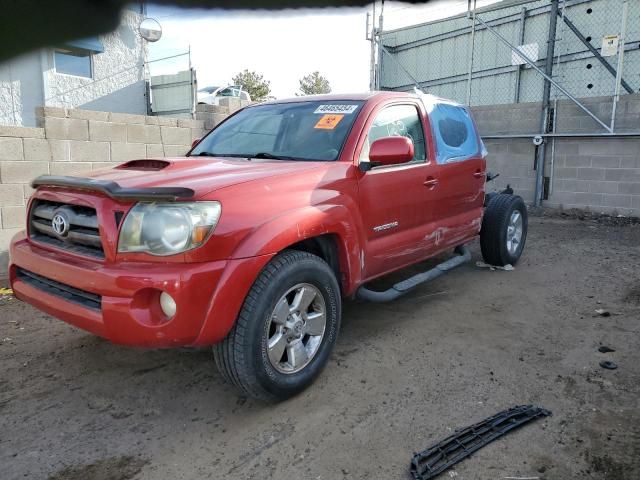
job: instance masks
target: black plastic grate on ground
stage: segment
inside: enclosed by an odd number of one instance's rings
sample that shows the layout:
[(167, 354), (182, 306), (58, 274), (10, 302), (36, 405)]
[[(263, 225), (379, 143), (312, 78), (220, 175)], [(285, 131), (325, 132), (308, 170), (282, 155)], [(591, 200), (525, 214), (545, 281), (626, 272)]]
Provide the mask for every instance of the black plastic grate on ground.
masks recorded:
[(52, 280), (21, 268), (17, 268), (17, 278), (33, 287), (50, 294), (93, 310), (101, 311), (101, 296)]
[(451, 436), (421, 452), (414, 454), (410, 469), (413, 478), (417, 480), (428, 480), (433, 478), (470, 455), (477, 450), (514, 429), (528, 422), (541, 417), (551, 416), (551, 412), (542, 408), (531, 405), (525, 405), (515, 407), (501, 412), (481, 422), (457, 431)]

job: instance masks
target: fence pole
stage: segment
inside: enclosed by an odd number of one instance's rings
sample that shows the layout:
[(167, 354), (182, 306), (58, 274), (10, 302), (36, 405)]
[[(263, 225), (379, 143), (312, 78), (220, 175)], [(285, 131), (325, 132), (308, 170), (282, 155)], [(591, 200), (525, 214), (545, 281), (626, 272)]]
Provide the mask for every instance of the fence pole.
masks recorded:
[(467, 93), (466, 104), (471, 107), (471, 97), (472, 79), (473, 65), (474, 51), (475, 39), (476, 21), (475, 17), (476, 13), (476, 0), (473, 0), (473, 5), (471, 15), (472, 22), (470, 39), (469, 58), (468, 76), (467, 85)]
[[(525, 31), (525, 26), (527, 10), (526, 7), (522, 7), (521, 12), (520, 18), (519, 35), (519, 46), (524, 45)], [(520, 90), (522, 69), (522, 65), (518, 65), (516, 73), (515, 91), (514, 98), (514, 103), (519, 103), (520, 99)]]
[[(551, 5), (549, 21), (549, 26), (547, 50), (545, 62), (545, 74), (547, 78), (552, 78), (555, 49), (555, 41), (557, 21), (558, 4), (558, 0), (551, 0)], [(537, 207), (542, 204), (544, 185), (544, 173), (546, 145), (544, 143), (537, 148), (536, 171), (536, 180), (534, 198), (534, 205)], [(550, 98), (551, 85), (550, 81), (545, 78), (542, 102), (541, 125), (540, 129), (541, 133), (548, 133), (549, 126)]]
[(616, 77), (615, 92), (612, 109), (611, 123), (610, 130), (614, 132), (617, 104), (619, 100), (622, 77), (622, 70), (624, 65), (623, 60), (624, 62), (625, 41), (628, 10), (628, 0), (623, 0), (622, 21), (621, 32), (618, 47), (618, 60)]
[[(555, 173), (555, 150), (556, 138), (551, 136), (551, 149), (550, 170), (548, 191), (549, 195), (553, 194)], [(558, 114), (558, 96), (556, 91), (554, 97), (553, 106), (554, 112), (551, 133), (555, 133), (556, 129)], [(558, 13), (561, 19), (565, 19), (566, 0), (561, 0), (562, 2), (561, 8)], [(563, 22), (560, 27), (560, 41), (561, 43), (565, 41), (564, 32), (564, 26)], [(556, 69), (560, 66), (561, 53), (557, 53)], [(567, 48), (565, 42), (565, 53)]]

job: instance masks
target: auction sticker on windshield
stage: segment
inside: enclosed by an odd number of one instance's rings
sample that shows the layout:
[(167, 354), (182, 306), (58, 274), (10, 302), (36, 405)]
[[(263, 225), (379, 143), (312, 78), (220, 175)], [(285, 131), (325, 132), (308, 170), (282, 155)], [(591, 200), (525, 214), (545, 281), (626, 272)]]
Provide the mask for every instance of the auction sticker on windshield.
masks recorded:
[(317, 114), (331, 114), (329, 113), (338, 114), (352, 114), (358, 107), (358, 105), (340, 104), (327, 104), (318, 106), (314, 113)]
[(320, 129), (334, 129), (342, 119), (345, 115), (339, 115), (327, 114), (322, 117), (319, 120), (313, 128)]

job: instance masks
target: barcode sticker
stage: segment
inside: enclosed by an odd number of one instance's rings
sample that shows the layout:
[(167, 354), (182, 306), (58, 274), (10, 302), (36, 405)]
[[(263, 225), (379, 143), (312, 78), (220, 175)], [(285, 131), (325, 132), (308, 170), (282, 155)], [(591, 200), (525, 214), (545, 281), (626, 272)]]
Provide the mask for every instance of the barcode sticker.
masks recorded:
[(351, 114), (356, 111), (359, 105), (337, 104), (319, 105), (314, 112), (316, 114)]

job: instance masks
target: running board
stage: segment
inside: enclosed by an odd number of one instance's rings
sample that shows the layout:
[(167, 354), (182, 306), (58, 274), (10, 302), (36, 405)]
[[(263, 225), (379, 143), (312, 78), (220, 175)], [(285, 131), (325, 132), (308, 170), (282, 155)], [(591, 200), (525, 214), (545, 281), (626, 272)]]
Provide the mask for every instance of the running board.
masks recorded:
[(517, 406), (499, 413), (481, 422), (457, 431), (453, 435), (423, 451), (414, 455), (411, 462), (410, 472), (415, 480), (429, 480), (466, 458), (479, 449), (512, 430), (528, 422), (541, 417), (551, 416), (551, 412), (542, 408), (531, 405)]
[(455, 249), (457, 255), (451, 258), (429, 270), (415, 275), (407, 279), (396, 284), (388, 290), (380, 292), (371, 290), (363, 286), (357, 290), (356, 297), (362, 300), (379, 303), (388, 302), (396, 299), (412, 290), (417, 286), (435, 279), (452, 269), (471, 260), (471, 254), (469, 250), (466, 246), (462, 245)]

